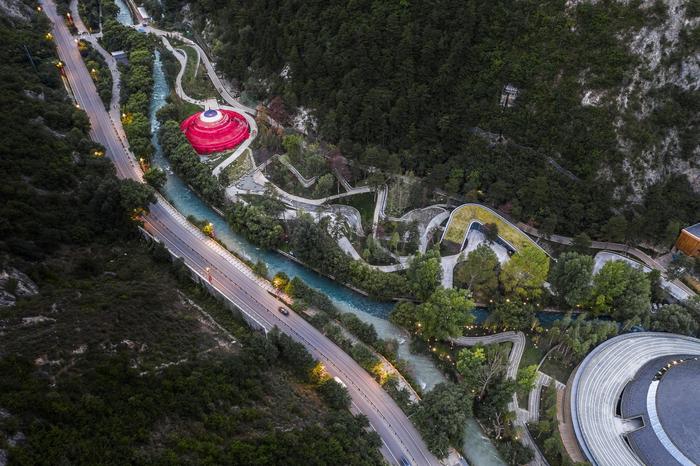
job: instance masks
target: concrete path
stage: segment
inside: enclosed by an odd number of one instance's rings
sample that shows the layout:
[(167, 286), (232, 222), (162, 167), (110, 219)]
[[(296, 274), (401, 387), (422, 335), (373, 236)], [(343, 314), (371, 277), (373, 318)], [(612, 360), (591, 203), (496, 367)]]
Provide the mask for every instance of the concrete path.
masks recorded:
[(353, 259), (359, 261), (363, 261), (363, 259), (353, 246), (347, 237), (343, 235), (338, 240), (338, 244), (341, 249), (346, 253), (350, 255)]
[[(652, 258), (641, 250), (624, 244), (608, 242), (592, 241), (591, 248), (596, 249), (605, 249), (632, 255), (648, 266), (664, 273), (666, 272), (666, 266), (661, 262)], [(547, 236), (542, 234), (535, 228), (520, 222), (517, 226), (527, 233), (538, 238), (543, 238), (556, 243), (567, 245), (572, 245), (573, 238), (559, 235), (551, 235)], [(671, 282), (690, 296), (694, 296), (694, 292), (679, 280), (675, 280)]]
[(516, 379), (518, 369), (526, 343), (525, 335), (522, 332), (508, 331), (491, 335), (472, 337), (464, 337), (453, 338), (449, 339), (457, 346), (473, 346), (479, 344), (487, 345), (505, 342), (511, 342), (513, 346), (509, 354), (509, 361), (506, 372), (507, 379)]
[(443, 211), (435, 215), (428, 223), (423, 229), (421, 233), (420, 240), (419, 250), (421, 253), (425, 253), (427, 249), (427, 245), (430, 239), (430, 236), (434, 228), (437, 228), (443, 221), (449, 217), (449, 212), (443, 209)]
[(449, 217), (449, 212), (444, 205), (432, 205), (424, 208), (414, 209), (399, 217), (386, 216), (387, 219), (396, 222), (410, 223), (414, 221), (417, 222), (420, 237), (419, 252), (426, 253), (428, 243), (433, 229), (439, 226), (443, 221)]
[(538, 370), (536, 380), (534, 385), (528, 396), (528, 411), (529, 413), (528, 422), (538, 422), (539, 418), (539, 413), (541, 394), (542, 388), (550, 385), (552, 379), (547, 375), (539, 371)]
[(441, 259), (442, 277), (441, 284), (443, 288), (453, 288), (453, 275), (454, 269), (457, 263), (461, 260), (463, 260), (463, 257), (461, 253), (450, 256), (443, 256)]
[(334, 174), (346, 191), (351, 191), (353, 188), (347, 180), (338, 170), (339, 169), (334, 169)]
[(187, 63), (187, 55), (185, 51), (181, 49), (176, 49), (172, 46), (167, 37), (163, 36), (162, 35), (161, 40), (166, 49), (176, 58), (180, 65), (180, 68), (175, 80), (175, 91), (179, 98), (187, 102), (201, 107), (205, 107), (205, 101), (192, 98), (186, 94), (182, 86), (182, 79), (186, 71)]
[[(477, 344), (481, 344), (486, 345), (505, 342), (512, 342), (512, 348), (509, 354), (509, 360), (506, 372), (506, 377), (513, 380), (516, 378), (521, 359), (524, 351), (526, 342), (525, 335), (521, 332), (508, 331), (497, 334), (477, 337), (462, 337), (449, 339), (456, 345), (461, 346), (473, 346)], [(530, 416), (527, 410), (523, 409), (518, 406), (517, 394), (513, 394), (513, 398), (508, 408), (516, 414), (516, 418), (514, 424), (518, 429), (520, 433), (520, 441), (525, 445), (531, 448), (534, 454), (534, 459), (528, 464), (532, 466), (548, 466), (548, 463), (534, 441), (528, 429), (526, 424)]]
[(311, 199), (291, 194), (283, 190), (269, 181), (262, 172), (259, 170), (253, 174), (253, 179), (255, 183), (264, 188), (267, 183), (271, 183), (282, 200), (292, 205), (297, 205), (301, 208), (305, 208), (302, 206), (318, 206), (331, 201), (358, 194), (366, 193), (372, 191), (371, 187), (366, 186), (355, 188), (348, 192), (321, 198), (317, 199)]
[(498, 258), (499, 262), (503, 264), (510, 259), (506, 249), (502, 246), (496, 243), (490, 243), (485, 239), (484, 235), (481, 231), (473, 229), (468, 233), (466, 246), (462, 253), (450, 256), (444, 256), (441, 258), (442, 276), (442, 286), (445, 288), (453, 288), (453, 283), (454, 269), (458, 263), (466, 259), (468, 253), (476, 249), (478, 245), (484, 243), (492, 249)]
[[(239, 145), (233, 153), (213, 169), (212, 174), (217, 177), (221, 172), (224, 169), (240, 157), (252, 143), (257, 136), (257, 124), (254, 118), (246, 113), (240, 113), (245, 117), (250, 129), (250, 135), (244, 142)], [(236, 111), (240, 111), (237, 108), (225, 105), (222, 105), (221, 108)]]
[(384, 218), (384, 210), (386, 205), (387, 195), (388, 190), (387, 185), (384, 185), (377, 190), (377, 197), (374, 210), (373, 217), (372, 231), (372, 235), (376, 238), (376, 233), (378, 224), (380, 219)]
[(463, 250), (465, 257), (472, 251), (476, 249), (482, 243), (486, 244), (496, 255), (501, 265), (505, 264), (510, 258), (507, 249), (498, 243), (490, 243), (485, 237), (484, 233), (476, 229), (471, 229), (467, 236), (466, 244)]
[[(594, 266), (593, 273), (594, 275), (598, 273), (605, 263), (613, 261), (623, 261), (635, 267), (641, 268), (646, 273), (650, 272), (653, 269), (648, 266), (617, 253), (606, 251), (602, 251), (597, 253), (594, 259)], [(695, 294), (691, 292), (684, 287), (679, 286), (675, 281), (670, 281), (662, 276), (661, 281), (661, 285), (668, 293), (679, 301), (683, 301), (688, 299)]]
[(256, 115), (256, 110), (241, 104), (239, 99), (235, 98), (232, 93), (217, 74), (213, 65), (206, 54), (197, 43), (185, 37), (180, 32), (173, 32), (165, 31), (149, 26), (134, 25), (135, 28), (142, 29), (146, 32), (154, 34), (160, 37), (168, 37), (175, 38), (183, 42), (192, 47), (196, 50), (204, 65), (208, 75), (214, 86), (226, 103), (236, 109), (236, 111)]
[(308, 179), (304, 177), (288, 159), (286, 156), (280, 156), (279, 160), (297, 179), (304, 188), (308, 188), (312, 186), (317, 180), (319, 176), (314, 176)]

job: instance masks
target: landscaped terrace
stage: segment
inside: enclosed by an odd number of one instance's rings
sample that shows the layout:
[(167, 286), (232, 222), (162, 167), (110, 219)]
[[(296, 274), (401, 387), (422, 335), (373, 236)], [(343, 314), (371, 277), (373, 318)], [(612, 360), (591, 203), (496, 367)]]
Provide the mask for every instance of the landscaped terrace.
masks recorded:
[(526, 244), (535, 244), (526, 234), (489, 208), (476, 204), (464, 204), (453, 211), (448, 222), (447, 227), (442, 239), (444, 241), (449, 241), (458, 245), (462, 245), (472, 222), (477, 222), (483, 225), (489, 224), (493, 224), (497, 225), (499, 238), (500, 237), (515, 249), (519, 250)]

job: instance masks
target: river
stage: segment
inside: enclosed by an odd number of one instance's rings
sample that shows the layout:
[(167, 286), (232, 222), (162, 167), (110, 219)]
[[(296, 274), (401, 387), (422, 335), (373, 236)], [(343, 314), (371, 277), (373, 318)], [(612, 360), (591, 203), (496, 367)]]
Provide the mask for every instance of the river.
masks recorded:
[(124, 0), (114, 0), (116, 5), (118, 8), (117, 18), (116, 18), (118, 22), (125, 25), (130, 26), (134, 24), (130, 11)]

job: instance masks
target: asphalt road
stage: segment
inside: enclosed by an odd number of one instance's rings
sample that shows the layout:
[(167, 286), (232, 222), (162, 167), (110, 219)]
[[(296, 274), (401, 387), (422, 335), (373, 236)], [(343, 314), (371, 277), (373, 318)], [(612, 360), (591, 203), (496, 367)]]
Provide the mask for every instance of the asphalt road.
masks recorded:
[[(429, 451), (410, 421), (382, 388), (354, 360), (293, 311), (288, 317), (282, 316), (277, 310), (281, 303), (269, 294), (266, 289), (244, 265), (188, 223), (186, 219), (161, 199), (151, 206), (150, 213), (145, 219), (145, 229), (162, 242), (175, 254), (182, 257), (188, 265), (202, 276), (206, 276), (209, 267), (212, 284), (225, 296), (269, 330), (275, 326), (306, 346), (314, 357), (324, 363), (328, 372), (344, 381), (356, 409), (365, 415), (384, 443), (383, 452), (391, 463), (396, 464), (402, 455), (416, 465), (441, 464)], [(62, 19), (58, 17), (53, 0), (45, 0), (40, 2), (53, 25), (55, 41), (68, 79), (79, 106), (87, 112), (92, 126), (90, 137), (103, 144), (120, 177), (142, 180), (140, 168), (128, 151), (114, 122), (105, 110), (74, 41)]]

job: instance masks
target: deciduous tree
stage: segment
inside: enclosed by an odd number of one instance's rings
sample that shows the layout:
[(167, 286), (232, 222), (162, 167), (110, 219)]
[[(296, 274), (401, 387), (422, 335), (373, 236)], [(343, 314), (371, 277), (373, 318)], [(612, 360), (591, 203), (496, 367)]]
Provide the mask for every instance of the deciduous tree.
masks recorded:
[(651, 293), (649, 281), (641, 268), (634, 267), (623, 261), (611, 261), (606, 263), (594, 277), (594, 281), (591, 300), (594, 313), (609, 315), (618, 321), (637, 320), (647, 313), (650, 307), (650, 297)]
[(466, 260), (456, 266), (454, 274), (454, 281), (455, 285), (465, 288), (471, 291), (478, 300), (485, 301), (492, 298), (497, 294), (498, 288), (498, 276), (500, 264), (496, 255), (491, 248), (484, 244), (480, 244), (477, 248), (468, 254)]
[(426, 442), (430, 451), (440, 457), (447, 456), (450, 445), (461, 445), (464, 432), (464, 425), (472, 411), (472, 399), (466, 392), (464, 386), (442, 382), (425, 395), (414, 417), (416, 425), (420, 430), (423, 438)]
[(533, 298), (541, 295), (541, 289), (549, 270), (549, 259), (543, 251), (533, 245), (527, 244), (517, 251), (503, 267), (500, 274), (500, 280), (506, 294), (513, 296), (519, 296), (523, 298)]
[(428, 300), (417, 307), (416, 318), (420, 334), (426, 339), (434, 338), (440, 340), (445, 340), (450, 337), (462, 335), (465, 326), (474, 321), (471, 311), (475, 306), (467, 290), (444, 289), (440, 287), (432, 294)]
[(419, 300), (427, 300), (435, 290), (439, 284), (442, 276), (441, 259), (440, 252), (436, 247), (423, 254), (418, 253), (411, 261), (406, 273), (409, 284), (414, 294)]
[(573, 252), (567, 252), (560, 256), (550, 272), (550, 282), (555, 292), (561, 301), (572, 307), (585, 304), (590, 294), (592, 282), (593, 258)]

